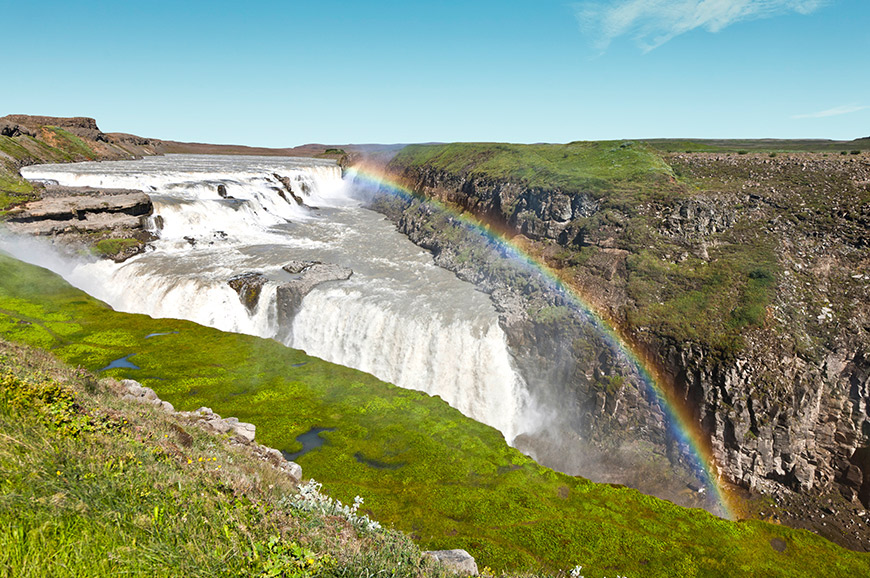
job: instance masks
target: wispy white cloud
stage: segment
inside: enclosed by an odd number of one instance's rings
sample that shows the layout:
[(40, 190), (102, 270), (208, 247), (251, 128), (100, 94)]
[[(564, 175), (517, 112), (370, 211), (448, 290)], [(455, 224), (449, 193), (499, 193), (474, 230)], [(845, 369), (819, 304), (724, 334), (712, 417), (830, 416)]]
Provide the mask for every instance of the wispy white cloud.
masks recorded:
[(844, 105), (821, 111), (812, 113), (795, 115), (790, 118), (795, 119), (820, 118), (849, 114), (870, 108), (870, 106), (864, 105), (850, 104), (852, 105)]
[(605, 0), (590, 0), (572, 5), (581, 29), (592, 41), (595, 47), (603, 52), (615, 38), (631, 35), (645, 52), (655, 49), (675, 37), (695, 29), (702, 28), (712, 32), (717, 32), (737, 22), (771, 17), (789, 13), (810, 14), (831, 0)]

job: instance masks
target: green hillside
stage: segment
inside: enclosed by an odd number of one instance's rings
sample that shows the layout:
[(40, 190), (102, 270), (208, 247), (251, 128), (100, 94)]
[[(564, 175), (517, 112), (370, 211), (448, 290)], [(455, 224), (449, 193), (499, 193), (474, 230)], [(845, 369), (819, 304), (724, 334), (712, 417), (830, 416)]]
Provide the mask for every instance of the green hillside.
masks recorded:
[[(357, 494), (365, 497), (364, 512), (386, 525), (404, 531), (425, 548), (466, 548), (481, 567), (558, 571), (582, 565), (584, 576), (731, 576), (738, 573), (769, 576), (858, 576), (870, 572), (870, 557), (842, 549), (814, 535), (756, 521), (736, 523), (722, 520), (702, 511), (684, 509), (629, 489), (594, 484), (545, 469), (506, 445), (498, 432), (464, 417), (437, 398), (391, 386), (363, 373), (323, 362), (269, 340), (221, 332), (187, 322), (118, 313), (70, 286), (49, 272), (0, 255), (0, 336), (46, 349), (65, 361), (94, 372), (127, 355), (140, 369), (112, 369), (98, 374), (137, 379), (182, 410), (207, 405), (222, 415), (256, 423), (258, 442), (292, 452), (300, 447), (294, 438), (314, 426), (336, 428), (323, 434), (327, 444), (299, 459), (306, 475), (319, 480), (331, 496), (349, 504)], [(52, 441), (59, 430), (32, 427), (9, 402), (18, 387), (5, 380), (2, 400), (4, 496), (0, 502), (2, 542), (26, 549), (52, 548), (73, 575), (92, 571), (93, 541), (104, 540), (103, 525), (154, 527), (164, 510), (171, 513), (173, 528), (121, 545), (119, 541), (139, 534), (112, 534), (105, 549), (120, 548), (124, 558), (188, 568), (185, 561), (224, 559), (229, 567), (245, 569), (243, 539), (248, 539), (247, 513), (230, 523), (219, 515), (185, 517), (172, 503), (193, 500), (191, 513), (213, 507), (190, 497), (197, 492), (174, 461), (151, 478), (110, 487), (90, 481), (116, 468), (132, 468), (138, 477), (160, 467), (158, 456), (146, 459), (128, 437), (119, 443), (130, 445), (116, 465), (91, 463), (89, 455), (120, 427), (109, 410), (91, 410), (108, 418)], [(282, 506), (264, 495), (262, 509), (277, 516)], [(227, 508), (242, 508), (248, 498), (227, 495)], [(25, 559), (4, 548), (7, 564)], [(193, 535), (193, 555), (184, 546)], [(98, 513), (87, 504), (103, 503)], [(3, 365), (16, 362), (7, 355)], [(340, 575), (325, 569), (321, 575)]]

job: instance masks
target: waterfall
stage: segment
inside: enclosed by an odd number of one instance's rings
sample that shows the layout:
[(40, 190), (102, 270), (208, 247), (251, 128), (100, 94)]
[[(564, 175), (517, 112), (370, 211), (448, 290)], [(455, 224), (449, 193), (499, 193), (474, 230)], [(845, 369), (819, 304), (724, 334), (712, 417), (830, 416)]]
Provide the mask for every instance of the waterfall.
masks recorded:
[[(329, 160), (171, 155), (130, 161), (34, 166), (22, 170), (27, 178), (70, 186), (143, 190), (150, 195), (155, 210), (147, 225), (157, 238), (151, 250), (120, 264), (104, 261), (81, 264), (61, 274), (77, 286), (119, 310), (170, 318), (182, 318), (223, 330), (274, 338), (288, 334), (287, 344), (329, 361), (363, 370), (396, 385), (439, 396), (466, 415), (499, 429), (509, 442), (524, 430), (532, 415), (525, 383), (517, 372), (490, 299), (434, 264), (431, 256), (401, 235), (380, 215), (364, 210), (353, 196), (353, 185), (342, 180), (340, 168)], [(334, 264), (353, 271), (351, 279), (319, 284), (303, 298), (289, 328), (278, 327), (278, 287), (299, 277), (281, 268), (290, 261), (315, 261)], [(242, 273), (258, 273), (264, 281), (257, 304), (250, 311), (227, 281)]]
[(504, 335), (496, 320), (460, 319), (449, 321), (425, 311), (397, 311), (376, 298), (338, 286), (312, 292), (305, 300), (293, 323), (293, 345), (313, 355), (363, 370), (397, 385), (439, 396), (461, 412), (500, 430), (509, 442), (520, 432), (518, 419), (528, 402), (524, 384), (513, 368)]

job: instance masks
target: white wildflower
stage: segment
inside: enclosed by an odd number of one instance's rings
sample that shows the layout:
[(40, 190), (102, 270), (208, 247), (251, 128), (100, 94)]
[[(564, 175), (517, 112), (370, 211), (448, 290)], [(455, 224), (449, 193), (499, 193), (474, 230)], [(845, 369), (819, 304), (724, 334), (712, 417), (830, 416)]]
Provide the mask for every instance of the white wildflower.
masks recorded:
[(363, 504), (363, 498), (357, 495), (352, 506), (345, 505), (341, 502), (321, 493), (322, 484), (310, 479), (307, 483), (299, 488), (299, 492), (291, 499), (286, 498), (282, 499), (283, 505), (308, 512), (315, 512), (325, 515), (331, 515), (343, 517), (360, 530), (376, 531), (381, 529), (381, 525), (376, 521), (371, 520), (367, 515), (357, 516), (358, 507)]

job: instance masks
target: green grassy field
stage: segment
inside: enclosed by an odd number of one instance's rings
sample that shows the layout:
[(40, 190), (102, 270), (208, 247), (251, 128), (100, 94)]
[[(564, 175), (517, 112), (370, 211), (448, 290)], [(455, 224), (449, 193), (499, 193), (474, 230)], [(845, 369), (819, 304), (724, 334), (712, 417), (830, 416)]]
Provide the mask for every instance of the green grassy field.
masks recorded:
[[(627, 141), (597, 141), (560, 144), (519, 145), (502, 143), (457, 143), (442, 145), (410, 145), (402, 149), (391, 162), (391, 167), (399, 172), (406, 167), (424, 166), (453, 173), (524, 183), (528, 188), (560, 189), (566, 193), (608, 190), (618, 185), (641, 182), (663, 183), (674, 177), (669, 167), (644, 144)], [(637, 193), (642, 194), (649, 189), (639, 189)]]
[[(756, 521), (728, 522), (702, 511), (684, 509), (629, 489), (595, 484), (548, 470), (506, 445), (498, 431), (467, 419), (437, 398), (391, 386), (363, 373), (323, 362), (269, 340), (221, 332), (187, 322), (118, 313), (73, 288), (49, 272), (0, 255), (0, 336), (45, 349), (67, 362), (94, 372), (127, 354), (140, 369), (114, 369), (99, 374), (133, 378), (149, 386), (181, 410), (207, 405), (219, 413), (257, 424), (257, 441), (290, 452), (299, 448), (295, 438), (314, 426), (336, 428), (323, 434), (327, 445), (298, 459), (306, 475), (319, 480), (330, 495), (349, 504), (357, 494), (365, 497), (365, 511), (383, 524), (406, 532), (425, 548), (466, 548), (484, 567), (556, 572), (582, 564), (584, 576), (732, 576), (738, 574), (773, 576), (858, 576), (870, 572), (870, 557), (842, 549), (814, 535)], [(99, 522), (92, 524), (86, 508), (66, 522), (50, 523), (52, 495), (89, 491), (85, 478), (61, 491), (47, 481), (61, 477), (48, 451), (44, 463), (3, 461), (4, 471), (16, 471), (14, 486), (31, 475), (40, 481), (24, 503), (7, 490), (2, 515), (17, 524), (2, 524), (3, 540), (47, 545), (72, 542), (71, 532), (83, 534), (76, 544), (86, 544), (101, 534)], [(172, 489), (180, 474), (143, 497), (123, 488), (114, 498), (127, 519), (138, 515), (155, 516), (180, 495)], [(141, 543), (127, 544), (129, 555), (146, 559), (154, 551), (163, 552), (153, 558), (183, 564), (184, 540), (169, 532), (165, 541), (137, 550)], [(240, 563), (242, 553), (210, 542), (220, 530), (192, 528), (185, 531), (202, 533), (195, 546)], [(4, 423), (4, 436), (22, 435), (11, 417)], [(86, 474), (89, 467), (86, 451), (74, 467)], [(41, 535), (14, 529), (47, 527)], [(783, 553), (775, 550), (770, 541), (787, 545)], [(150, 333), (178, 332), (146, 338)], [(229, 533), (240, 530), (228, 523)]]
[(870, 138), (862, 138), (850, 141), (839, 141), (819, 139), (644, 139), (643, 142), (659, 150), (670, 152), (714, 152), (737, 153), (760, 152), (774, 153), (785, 152), (801, 152), (844, 153), (848, 154), (854, 151), (865, 151), (870, 150)]

